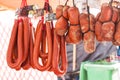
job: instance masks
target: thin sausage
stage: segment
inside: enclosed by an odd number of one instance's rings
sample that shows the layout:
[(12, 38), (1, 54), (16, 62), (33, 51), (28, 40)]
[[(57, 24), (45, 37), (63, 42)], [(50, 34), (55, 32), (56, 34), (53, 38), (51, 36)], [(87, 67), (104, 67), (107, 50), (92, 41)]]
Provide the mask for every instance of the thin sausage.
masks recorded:
[(49, 70), (50, 66), (52, 62), (51, 61), (52, 57), (51, 59), (52, 55), (52, 39), (51, 30), (50, 23), (48, 22), (46, 22), (46, 30), (47, 34), (48, 48), (48, 59), (46, 64), (42, 66), (42, 65), (39, 64), (39, 59), (38, 61), (39, 57), (39, 52), (40, 52), (39, 48), (40, 50), (40, 45), (42, 36), (43, 22), (42, 20), (41, 23), (40, 28), (38, 32), (37, 34), (36, 32), (36, 38), (34, 47), (33, 56), (33, 62), (36, 68), (41, 71), (48, 70)]
[[(11, 35), (11, 36), (8, 48), (7, 53), (7, 62), (8, 66), (12, 68), (14, 68), (18, 67), (16, 68), (20, 67), (21, 63), (22, 65), (23, 53), (23, 44), (22, 46), (23, 39), (22, 41), (23, 37), (22, 39), (23, 32), (22, 31), (23, 27), (22, 20), (18, 21), (19, 20), (15, 20), (15, 21)], [(14, 56), (12, 55), (17, 54), (17, 58), (12, 57)]]
[(24, 44), (24, 54), (23, 63), (27, 58), (29, 46), (29, 37), (30, 39), (29, 30), (30, 26), (29, 25), (29, 18), (28, 17), (24, 17), (23, 19), (24, 29), (24, 42), (23, 40)]
[[(59, 37), (61, 36), (58, 36), (54, 31), (54, 43), (53, 54), (54, 56), (53, 57), (52, 64), (54, 73), (58, 76), (61, 76), (65, 74), (67, 69), (67, 57), (66, 53), (67, 55), (66, 50), (65, 41), (65, 37), (63, 36)], [(59, 63), (61, 63), (61, 68), (59, 67)], [(60, 57), (62, 59), (60, 62)]]

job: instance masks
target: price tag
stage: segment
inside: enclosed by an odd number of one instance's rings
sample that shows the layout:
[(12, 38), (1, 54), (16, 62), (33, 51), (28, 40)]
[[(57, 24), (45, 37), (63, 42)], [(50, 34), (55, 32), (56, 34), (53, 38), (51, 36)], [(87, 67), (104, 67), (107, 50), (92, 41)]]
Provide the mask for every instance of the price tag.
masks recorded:
[(54, 13), (48, 13), (50, 14), (46, 14), (45, 17), (45, 21), (57, 20), (56, 19), (56, 14)]

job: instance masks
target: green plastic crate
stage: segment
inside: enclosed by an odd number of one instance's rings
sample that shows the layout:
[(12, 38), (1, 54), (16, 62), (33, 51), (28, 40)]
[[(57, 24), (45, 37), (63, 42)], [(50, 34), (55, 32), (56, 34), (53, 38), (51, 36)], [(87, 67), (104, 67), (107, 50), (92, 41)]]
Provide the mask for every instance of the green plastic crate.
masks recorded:
[(95, 62), (84, 62), (81, 64), (80, 75), (80, 79), (78, 80), (120, 80), (119, 67), (120, 69), (120, 63), (101, 63), (97, 62), (99, 63)]

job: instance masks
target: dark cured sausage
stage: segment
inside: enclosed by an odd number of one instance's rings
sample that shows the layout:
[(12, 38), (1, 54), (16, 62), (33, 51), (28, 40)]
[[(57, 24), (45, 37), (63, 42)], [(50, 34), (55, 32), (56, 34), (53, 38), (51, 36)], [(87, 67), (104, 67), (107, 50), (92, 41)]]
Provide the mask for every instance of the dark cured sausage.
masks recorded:
[[(22, 44), (23, 40), (22, 36), (23, 38), (22, 34), (23, 36), (23, 31), (22, 33), (23, 29), (23, 25), (22, 27), (23, 23), (22, 25), (22, 20), (18, 21), (19, 20), (15, 20), (13, 28), (11, 35), (11, 36), (8, 48), (7, 53), (7, 62), (8, 66), (12, 68), (16, 68), (19, 69), (20, 65), (21, 67), (23, 56), (23, 45)], [(17, 55), (17, 57), (13, 56), (16, 55)]]
[[(90, 15), (83, 13), (81, 14), (80, 15), (80, 21), (81, 29), (82, 33), (84, 33), (88, 31), (90, 29), (90, 30), (95, 31), (95, 27), (94, 29), (95, 25), (95, 19), (94, 15), (90, 14)], [(89, 22), (88, 15), (90, 18), (90, 24), (89, 26)], [(89, 27), (90, 27), (90, 28), (89, 28)]]
[[(77, 26), (70, 26), (68, 33), (67, 33), (66, 40), (68, 43), (74, 43), (76, 44), (81, 41), (82, 38), (82, 34), (81, 34), (80, 26), (78, 25)], [(68, 37), (68, 39), (67, 38)], [(68, 40), (69, 39), (69, 40)]]
[(91, 31), (88, 31), (88, 32), (84, 34), (83, 40), (84, 44), (84, 49), (88, 54), (89, 52), (89, 54), (94, 52), (96, 48), (95, 37), (95, 33)]
[(116, 32), (115, 28), (116, 24), (117, 22), (118, 24), (119, 18), (119, 12), (117, 8), (113, 7), (109, 4), (108, 3), (104, 3), (102, 6), (101, 11), (98, 15), (97, 17), (97, 21), (95, 25), (95, 31), (96, 37), (98, 41), (113, 41), (114, 43), (114, 35)]
[(94, 52), (96, 48), (96, 44), (95, 35), (95, 31), (94, 33), (95, 29), (95, 19), (94, 15), (93, 15), (88, 12), (89, 13), (84, 13), (80, 14), (80, 20), (81, 30), (83, 34), (84, 50), (86, 51), (86, 52), (90, 54)]
[(116, 31), (114, 35), (114, 39), (113, 43), (114, 45), (118, 45), (119, 47), (120, 43), (120, 21), (119, 21), (116, 26)]
[(33, 56), (33, 62), (36, 68), (41, 71), (48, 70), (50, 69), (50, 65), (52, 64), (51, 59), (52, 61), (52, 39), (51, 30), (50, 23), (48, 22), (46, 22), (46, 27), (47, 37), (48, 47), (48, 51), (47, 55), (48, 53), (48, 58), (46, 64), (42, 66), (42, 65), (39, 64), (39, 54), (41, 51), (40, 52), (40, 47), (42, 36), (43, 22), (44, 21), (41, 21), (40, 28), (38, 32), (37, 34), (36, 32), (36, 38), (34, 47)]
[(67, 32), (68, 24), (68, 12), (69, 6), (65, 6), (59, 5), (56, 9), (56, 15), (57, 21), (55, 25), (55, 29), (57, 34), (61, 36), (65, 34)]
[[(61, 76), (65, 74), (67, 69), (67, 53), (66, 52), (65, 36), (61, 36), (62, 37), (59, 36), (54, 32), (54, 48), (53, 48), (53, 54), (54, 56), (53, 56), (53, 60), (52, 60), (52, 67), (53, 67), (53, 70), (54, 72), (57, 76)], [(61, 63), (61, 68), (59, 66), (60, 63)], [(61, 59), (62, 59), (62, 60)], [(61, 60), (61, 61), (60, 61)]]
[(112, 41), (113, 40), (113, 36), (115, 29), (115, 24), (111, 21), (109, 22), (107, 22), (103, 23), (101, 29), (102, 27), (102, 31), (101, 32), (103, 36), (103, 41)]
[(101, 26), (102, 28), (102, 23), (99, 21), (97, 21), (95, 25), (95, 34), (98, 41), (102, 41), (102, 38), (103, 36), (101, 32), (102, 31)]
[(99, 21), (104, 22), (110, 21), (111, 20), (112, 12), (112, 8), (108, 3), (104, 3), (103, 5), (102, 3), (101, 11), (99, 19)]
[[(80, 15), (79, 12), (78, 8), (75, 7), (71, 7), (68, 9), (68, 17), (69, 17), (69, 21), (70, 21), (70, 26), (68, 30), (68, 32), (66, 36), (67, 36), (66, 41), (71, 43), (74, 43), (74, 44), (79, 43), (81, 40), (82, 39), (82, 34), (81, 35), (80, 24), (79, 24), (79, 15)], [(69, 41), (67, 41), (68, 39)], [(68, 38), (68, 37), (70, 37)], [(71, 41), (71, 42), (70, 41)]]

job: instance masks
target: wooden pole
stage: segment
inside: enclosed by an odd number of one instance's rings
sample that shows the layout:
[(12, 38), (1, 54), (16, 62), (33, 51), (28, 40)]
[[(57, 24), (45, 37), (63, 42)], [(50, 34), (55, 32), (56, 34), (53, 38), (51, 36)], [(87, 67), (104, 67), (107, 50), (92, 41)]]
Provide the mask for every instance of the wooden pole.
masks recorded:
[[(75, 71), (76, 67), (76, 44), (73, 44), (73, 71)], [(73, 80), (74, 80), (74, 79), (73, 78)]]

